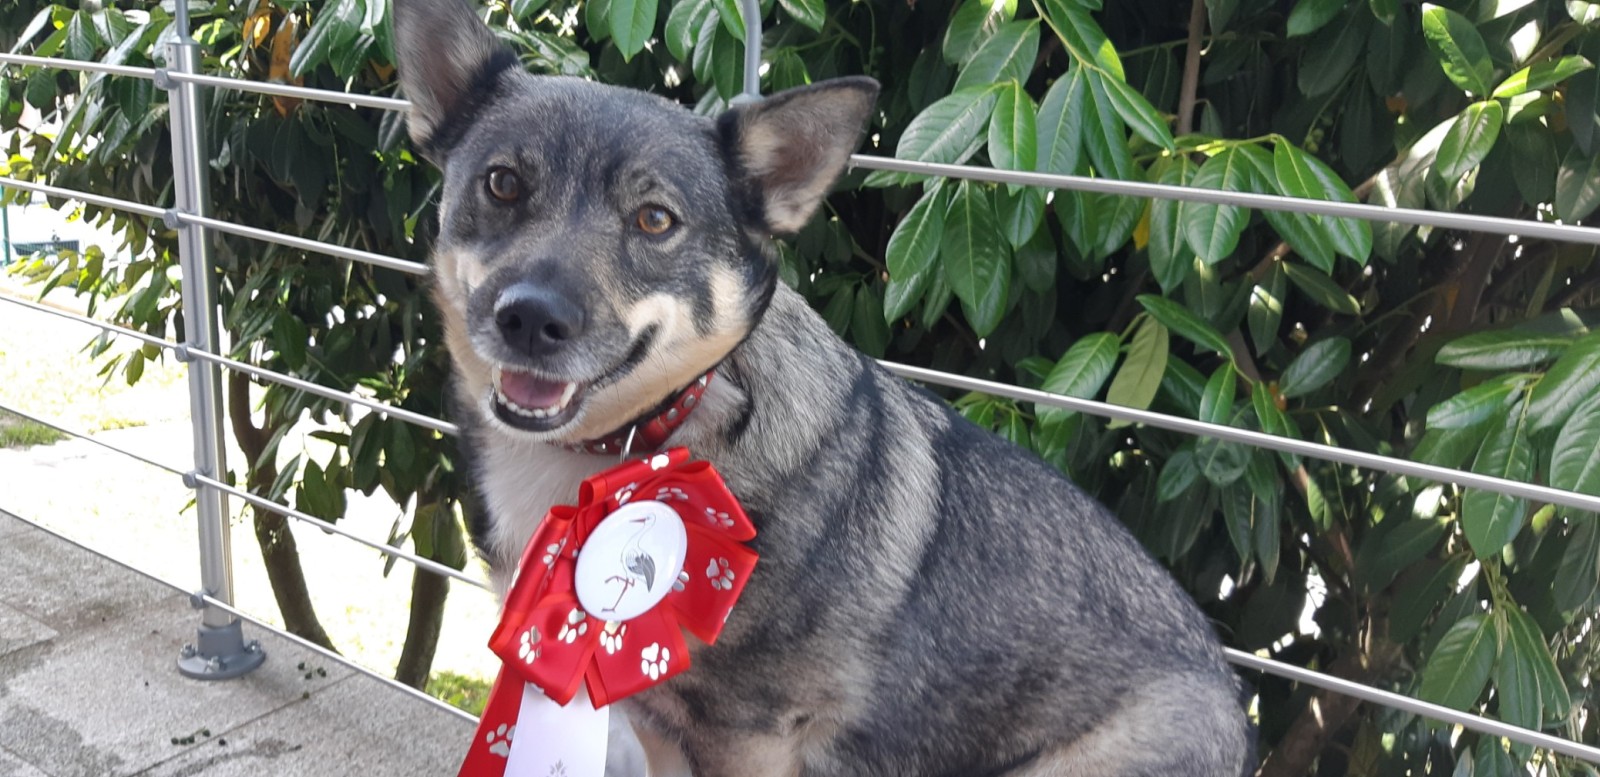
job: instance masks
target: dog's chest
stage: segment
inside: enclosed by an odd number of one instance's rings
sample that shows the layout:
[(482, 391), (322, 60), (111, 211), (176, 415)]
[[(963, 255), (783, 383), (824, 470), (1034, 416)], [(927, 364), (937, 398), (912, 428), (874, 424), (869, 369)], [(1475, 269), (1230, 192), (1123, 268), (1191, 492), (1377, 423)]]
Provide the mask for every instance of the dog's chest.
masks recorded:
[(576, 504), (580, 483), (586, 478), (617, 463), (613, 458), (569, 451), (540, 443), (527, 443), (500, 435), (491, 435), (492, 439), (481, 454), (478, 484), (489, 518), (488, 542), (493, 559), (491, 574), (497, 593), (504, 595), (521, 554), (539, 524), (551, 507), (560, 504)]

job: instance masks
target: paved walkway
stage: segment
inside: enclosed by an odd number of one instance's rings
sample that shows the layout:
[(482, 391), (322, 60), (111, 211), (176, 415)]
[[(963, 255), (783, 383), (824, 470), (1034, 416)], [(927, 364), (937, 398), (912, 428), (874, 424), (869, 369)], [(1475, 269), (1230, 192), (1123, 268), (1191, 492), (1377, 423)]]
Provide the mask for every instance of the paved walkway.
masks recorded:
[(473, 733), (467, 722), (257, 628), (246, 626), (247, 637), (259, 639), (270, 657), (261, 669), (241, 679), (213, 684), (183, 678), (174, 667), (180, 648), (195, 637), (199, 617), (180, 593), (0, 513), (0, 775), (7, 777), (101, 777), (131, 775), (165, 777), (287, 775), (452, 775)]

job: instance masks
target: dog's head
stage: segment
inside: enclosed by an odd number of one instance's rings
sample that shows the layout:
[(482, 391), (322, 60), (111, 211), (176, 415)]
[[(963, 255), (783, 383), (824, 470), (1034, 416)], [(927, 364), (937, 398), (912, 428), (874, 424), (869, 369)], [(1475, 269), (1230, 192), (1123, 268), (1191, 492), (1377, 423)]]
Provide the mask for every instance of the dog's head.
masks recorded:
[(771, 235), (796, 232), (811, 217), (859, 142), (878, 87), (870, 78), (841, 79), (785, 92), (708, 120), (657, 96), (576, 79), (529, 75), (462, 0), (394, 0), (400, 78), (412, 106), (408, 126), (415, 143), (444, 173), (440, 231), (434, 254), (437, 294), (462, 384), (492, 423), (551, 442), (597, 438), (646, 413), (722, 360), (757, 324), (777, 283), (776, 260), (764, 244)]

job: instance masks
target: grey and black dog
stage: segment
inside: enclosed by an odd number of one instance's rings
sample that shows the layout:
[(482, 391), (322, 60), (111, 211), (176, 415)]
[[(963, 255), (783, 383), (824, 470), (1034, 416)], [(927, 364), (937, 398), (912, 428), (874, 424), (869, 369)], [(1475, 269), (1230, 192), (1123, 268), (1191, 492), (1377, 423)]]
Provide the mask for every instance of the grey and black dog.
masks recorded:
[(693, 669), (622, 703), (656, 776), (742, 777), (1239, 775), (1252, 757), (1250, 728), (1218, 642), (1199, 609), (1106, 510), (1037, 458), (964, 420), (938, 399), (894, 377), (835, 336), (798, 294), (779, 283), (771, 235), (796, 232), (813, 214), (859, 143), (878, 90), (870, 78), (843, 78), (785, 92), (708, 119), (647, 93), (524, 72), (463, 0), (394, 0), (402, 85), (413, 104), (409, 127), (416, 144), (444, 173), (434, 288), (453, 360), (455, 408), (482, 506), (470, 528), (502, 594), (536, 524), (551, 505), (572, 501), (580, 480), (617, 460), (568, 448), (654, 416), (709, 370), (715, 373), (700, 401), (669, 441), (716, 465), (758, 528), (759, 564), (716, 645), (693, 647)]

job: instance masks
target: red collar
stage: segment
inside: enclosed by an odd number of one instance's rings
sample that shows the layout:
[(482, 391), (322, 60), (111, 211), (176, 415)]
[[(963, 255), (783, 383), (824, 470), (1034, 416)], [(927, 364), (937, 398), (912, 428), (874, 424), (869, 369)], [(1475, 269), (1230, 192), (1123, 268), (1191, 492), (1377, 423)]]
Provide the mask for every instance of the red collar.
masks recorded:
[[(684, 423), (691, 412), (698, 406), (715, 370), (702, 376), (681, 391), (673, 402), (661, 412), (648, 420), (626, 425), (608, 436), (563, 446), (570, 450), (600, 455), (607, 454), (620, 454), (626, 449), (632, 453), (654, 452), (660, 449), (675, 430)], [(632, 435), (631, 447), (628, 441)]]

